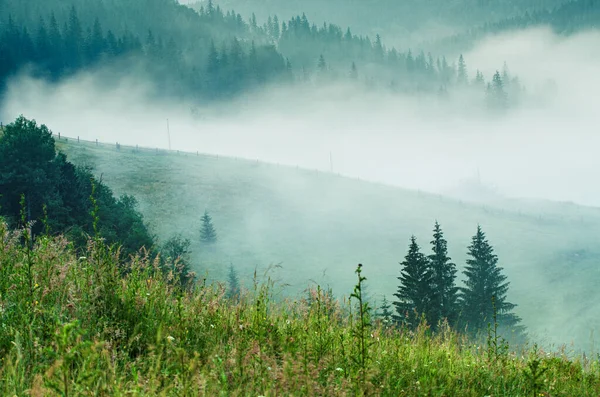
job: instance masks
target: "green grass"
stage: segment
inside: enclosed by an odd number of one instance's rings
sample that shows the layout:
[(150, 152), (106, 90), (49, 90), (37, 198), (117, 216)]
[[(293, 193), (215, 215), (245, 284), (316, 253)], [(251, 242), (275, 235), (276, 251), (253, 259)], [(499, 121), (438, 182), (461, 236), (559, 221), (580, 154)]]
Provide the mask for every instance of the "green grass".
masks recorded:
[[(224, 280), (230, 263), (235, 265), (243, 281), (249, 286), (255, 267), (261, 271), (271, 265), (281, 264), (281, 268), (273, 275), (283, 286), (281, 295), (296, 296), (314, 281), (324, 286), (331, 286), (337, 296), (348, 295), (354, 282), (352, 264), (363, 263), (369, 278), (369, 293), (379, 301), (384, 293), (390, 298), (397, 286), (401, 260), (405, 254), (411, 234), (415, 233), (421, 246), (428, 250), (434, 220), (440, 221), (448, 240), (450, 255), (462, 271), (468, 245), (478, 223), (482, 225), (497, 253), (510, 281), (509, 300), (518, 304), (516, 311), (523, 319), (531, 335), (545, 347), (574, 343), (579, 347), (592, 348), (591, 330), (600, 330), (600, 306), (593, 304), (598, 298), (597, 286), (600, 282), (598, 235), (600, 231), (600, 210), (568, 204), (511, 200), (485, 206), (319, 172), (222, 157), (150, 150), (117, 149), (112, 145), (99, 145), (62, 139), (58, 145), (74, 163), (90, 165), (117, 194), (134, 194), (140, 202), (140, 210), (162, 241), (179, 231), (192, 240), (192, 267), (199, 273), (207, 273), (210, 280)], [(204, 247), (199, 242), (200, 218), (206, 208), (211, 214), (220, 239), (216, 246)]]
[(357, 288), (352, 302), (330, 300), (320, 289), (312, 290), (311, 305), (305, 299), (274, 303), (274, 282), (260, 277), (236, 300), (226, 300), (222, 286), (200, 284), (189, 290), (182, 290), (172, 284), (172, 275), (163, 273), (143, 255), (127, 261), (120, 260), (115, 250), (92, 238), (85, 256), (77, 257), (62, 237), (40, 237), (30, 250), (23, 242), (24, 230), (10, 231), (0, 222), (0, 395), (63, 396), (186, 396), (207, 395), (214, 396), (341, 395), (427, 396), (596, 396), (600, 391), (600, 368), (596, 360), (569, 360), (559, 353), (550, 354), (535, 348), (523, 353), (491, 353), (486, 345), (473, 344), (446, 328), (432, 336), (425, 325), (414, 331), (390, 328), (377, 321), (370, 321), (369, 310), (359, 311), (356, 304), (362, 293)]

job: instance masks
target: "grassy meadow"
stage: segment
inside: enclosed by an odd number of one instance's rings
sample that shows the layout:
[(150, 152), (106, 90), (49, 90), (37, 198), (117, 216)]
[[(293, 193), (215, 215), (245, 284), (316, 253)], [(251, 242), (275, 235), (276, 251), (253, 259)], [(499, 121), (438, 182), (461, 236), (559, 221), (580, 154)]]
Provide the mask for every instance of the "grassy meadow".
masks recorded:
[(355, 273), (356, 286), (351, 300), (332, 300), (317, 287), (311, 291), (311, 298), (274, 303), (274, 282), (268, 278), (255, 277), (250, 288), (228, 299), (222, 285), (201, 283), (187, 290), (173, 284), (173, 275), (164, 273), (143, 254), (128, 260), (119, 257), (118, 248), (105, 246), (99, 238), (91, 238), (85, 255), (75, 255), (65, 238), (41, 236), (32, 244), (26, 230), (11, 231), (0, 220), (0, 395), (9, 396), (218, 396), (345, 396), (597, 396), (600, 392), (600, 368), (597, 360), (585, 358), (570, 360), (559, 352), (550, 353), (533, 346), (529, 350), (512, 352), (493, 336), (485, 343), (475, 344), (444, 328), (433, 337), (425, 325), (415, 330), (388, 328), (386, 323), (371, 318), (369, 308), (361, 303), (362, 285)]

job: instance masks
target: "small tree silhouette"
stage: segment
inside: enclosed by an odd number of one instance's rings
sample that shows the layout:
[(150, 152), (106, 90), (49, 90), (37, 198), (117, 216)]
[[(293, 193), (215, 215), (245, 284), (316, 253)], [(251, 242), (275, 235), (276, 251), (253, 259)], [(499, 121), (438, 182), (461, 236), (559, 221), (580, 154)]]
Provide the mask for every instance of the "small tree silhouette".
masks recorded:
[(214, 243), (217, 239), (217, 235), (214, 227), (212, 223), (212, 218), (205, 209), (204, 214), (202, 218), (202, 227), (200, 232), (201, 236), (201, 241), (205, 243)]

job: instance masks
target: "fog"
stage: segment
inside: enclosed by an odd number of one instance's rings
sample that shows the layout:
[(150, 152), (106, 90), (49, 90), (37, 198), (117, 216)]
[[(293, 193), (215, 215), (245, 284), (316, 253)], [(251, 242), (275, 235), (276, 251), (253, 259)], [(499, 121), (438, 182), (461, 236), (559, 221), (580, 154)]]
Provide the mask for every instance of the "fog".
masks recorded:
[[(527, 100), (504, 116), (485, 114), (482, 93), (457, 93), (447, 102), (434, 97), (417, 98), (361, 89), (340, 84), (305, 88), (274, 87), (245, 95), (231, 103), (201, 107), (169, 100), (157, 100), (153, 88), (134, 79), (124, 78), (119, 85), (105, 86), (95, 73), (82, 74), (56, 85), (22, 76), (12, 81), (0, 111), (1, 120), (6, 123), (21, 114), (47, 124), (54, 132), (83, 139), (168, 148), (167, 122), (169, 118), (171, 149), (235, 156), (323, 170), (409, 188), (444, 193), (479, 174), (483, 182), (506, 196), (569, 201), (587, 205), (600, 205), (600, 185), (591, 183), (600, 167), (600, 156), (596, 155), (600, 139), (597, 129), (600, 119), (595, 98), (600, 90), (600, 53), (592, 51), (600, 42), (600, 32), (589, 32), (566, 38), (557, 36), (545, 28), (492, 37), (480, 42), (465, 57), (471, 79), (479, 68), (488, 81), (505, 60), (527, 89)], [(557, 87), (553, 95), (547, 89), (549, 80)]]

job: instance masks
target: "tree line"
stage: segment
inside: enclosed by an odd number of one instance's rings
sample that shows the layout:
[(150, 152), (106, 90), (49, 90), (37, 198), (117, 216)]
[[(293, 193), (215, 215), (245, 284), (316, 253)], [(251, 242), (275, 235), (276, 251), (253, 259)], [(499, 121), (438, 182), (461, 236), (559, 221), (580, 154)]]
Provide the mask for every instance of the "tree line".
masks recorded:
[[(120, 72), (139, 75), (152, 81), (160, 95), (183, 96), (206, 100), (227, 98), (248, 90), (273, 83), (317, 84), (333, 80), (354, 81), (369, 87), (377, 87), (404, 93), (424, 92), (441, 93), (465, 87), (460, 61), (449, 61), (443, 56), (435, 56), (424, 51), (403, 51), (386, 47), (379, 35), (372, 38), (353, 34), (350, 29), (327, 23), (317, 27), (303, 13), (285, 22), (274, 16), (261, 26), (253, 16), (247, 21), (233, 11), (224, 12), (210, 1), (195, 11), (169, 0), (133, 1), (123, 4), (112, 1), (90, 0), (84, 4), (75, 0), (64, 2), (50, 0), (29, 10), (21, 2), (6, 0), (0, 20), (0, 81), (4, 84), (17, 73), (26, 69), (35, 76), (57, 80), (91, 68), (112, 67)], [(487, 91), (483, 74), (477, 72), (467, 85), (483, 94)], [(521, 91), (515, 90), (505, 92), (508, 104)]]

